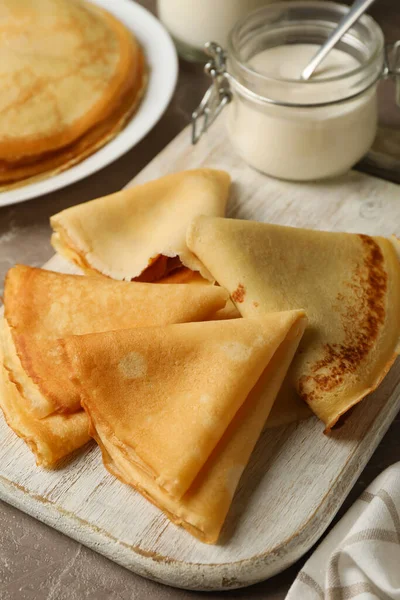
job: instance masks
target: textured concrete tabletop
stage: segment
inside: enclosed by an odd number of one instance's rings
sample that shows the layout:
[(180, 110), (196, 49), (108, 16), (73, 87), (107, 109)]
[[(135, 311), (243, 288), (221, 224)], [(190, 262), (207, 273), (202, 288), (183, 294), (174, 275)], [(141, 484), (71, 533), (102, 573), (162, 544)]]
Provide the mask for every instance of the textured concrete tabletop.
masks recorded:
[[(156, 600), (208, 598), (212, 599), (221, 598), (282, 600), (301, 565), (302, 561), (275, 578), (250, 588), (218, 594), (201, 594), (168, 588), (141, 578), (0, 501), (0, 600)], [(181, 62), (178, 86), (171, 104), (161, 121), (139, 145), (115, 163), (83, 181), (55, 193), (11, 207), (0, 209), (0, 282), (8, 268), (17, 262), (38, 266), (43, 264), (53, 253), (49, 243), (49, 218), (51, 214), (75, 204), (118, 190), (151, 160), (189, 121), (189, 115), (202, 96), (207, 84), (201, 68)], [(393, 424), (356, 484), (338, 516), (342, 514), (367, 485), (387, 466), (400, 459), (400, 418)], [(400, 37), (400, 11), (399, 0), (379, 0), (371, 11), (383, 28), (389, 42)], [(384, 111), (380, 118), (387, 123), (391, 121), (393, 112), (392, 99), (387, 96), (384, 100)], [(141, 0), (141, 4), (154, 11), (155, 2), (151, 0)], [(388, 95), (394, 91), (389, 87)]]

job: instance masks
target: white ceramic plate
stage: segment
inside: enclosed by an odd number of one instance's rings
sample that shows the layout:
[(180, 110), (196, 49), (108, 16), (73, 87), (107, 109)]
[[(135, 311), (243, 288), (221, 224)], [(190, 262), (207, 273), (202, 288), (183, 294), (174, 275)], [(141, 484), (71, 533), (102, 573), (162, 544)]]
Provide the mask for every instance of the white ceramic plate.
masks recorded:
[(37, 182), (12, 190), (0, 193), (0, 207), (28, 200), (61, 188), (80, 180), (104, 167), (121, 156), (137, 144), (153, 127), (158, 121), (166, 109), (173, 94), (176, 84), (178, 72), (178, 62), (175, 48), (169, 35), (159, 21), (149, 12), (141, 6), (131, 0), (90, 0), (94, 3), (103, 7), (112, 13), (134, 33), (144, 49), (150, 72), (149, 82), (145, 96), (138, 110), (124, 129), (112, 140), (102, 148), (78, 164), (59, 174)]

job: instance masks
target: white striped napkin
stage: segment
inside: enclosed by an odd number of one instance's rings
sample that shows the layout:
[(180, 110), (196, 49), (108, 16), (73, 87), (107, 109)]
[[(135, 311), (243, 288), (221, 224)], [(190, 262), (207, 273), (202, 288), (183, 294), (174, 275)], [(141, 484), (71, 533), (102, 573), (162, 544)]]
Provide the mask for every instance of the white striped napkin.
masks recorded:
[(392, 600), (400, 600), (400, 461), (387, 469), (377, 477), (317, 548), (298, 575), (285, 600)]

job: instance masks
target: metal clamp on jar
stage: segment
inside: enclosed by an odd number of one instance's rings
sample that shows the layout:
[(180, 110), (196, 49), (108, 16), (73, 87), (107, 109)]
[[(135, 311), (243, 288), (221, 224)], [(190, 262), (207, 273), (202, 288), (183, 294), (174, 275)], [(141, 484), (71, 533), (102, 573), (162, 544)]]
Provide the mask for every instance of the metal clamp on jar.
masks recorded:
[(211, 58), (204, 69), (214, 81), (192, 118), (192, 142), (196, 143), (222, 110), (227, 105), (227, 126), (230, 139), (235, 149), (249, 165), (269, 175), (290, 180), (313, 180), (336, 176), (350, 169), (368, 152), (376, 136), (378, 120), (377, 85), (382, 78), (393, 77), (397, 82), (397, 102), (400, 106), (400, 41), (391, 46), (385, 46), (383, 33), (378, 25), (371, 17), (364, 15), (343, 37), (312, 78), (306, 81), (299, 78), (303, 68), (315, 52), (316, 46), (322, 45), (349, 8), (333, 2), (293, 0), (273, 4), (254, 12), (237, 22), (229, 36), (227, 52), (216, 43), (208, 43), (205, 50)]

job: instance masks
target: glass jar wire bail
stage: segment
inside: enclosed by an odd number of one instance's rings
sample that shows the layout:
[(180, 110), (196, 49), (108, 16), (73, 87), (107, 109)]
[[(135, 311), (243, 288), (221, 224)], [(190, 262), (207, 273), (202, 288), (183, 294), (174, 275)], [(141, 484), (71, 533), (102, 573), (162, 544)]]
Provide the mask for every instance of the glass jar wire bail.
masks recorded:
[[(195, 145), (216, 119), (225, 107), (232, 99), (231, 83), (245, 95), (255, 102), (282, 105), (288, 104), (263, 97), (253, 92), (244, 86), (235, 78), (227, 72), (226, 63), (227, 56), (225, 50), (218, 44), (214, 42), (206, 42), (204, 49), (205, 53), (210, 57), (204, 68), (205, 73), (212, 79), (212, 83), (206, 92), (198, 107), (192, 114), (192, 127), (191, 136), (193, 145)], [(396, 84), (396, 103), (400, 108), (400, 40), (394, 43), (385, 45), (383, 70), (376, 80), (393, 78)], [(312, 107), (323, 106), (328, 103), (312, 104)], [(351, 99), (366, 91), (362, 91), (346, 99)], [(376, 83), (375, 79), (372, 85)]]
[(394, 78), (396, 85), (396, 103), (400, 108), (400, 39), (396, 42), (391, 44), (385, 44), (384, 62), (383, 77), (386, 78)]
[(196, 144), (204, 133), (206, 132), (227, 104), (231, 101), (232, 97), (226, 69), (226, 54), (223, 48), (215, 42), (206, 42), (204, 49), (205, 53), (210, 57), (204, 68), (205, 73), (211, 78), (213, 82), (205, 94), (201, 102), (197, 108), (192, 114), (192, 145)]

